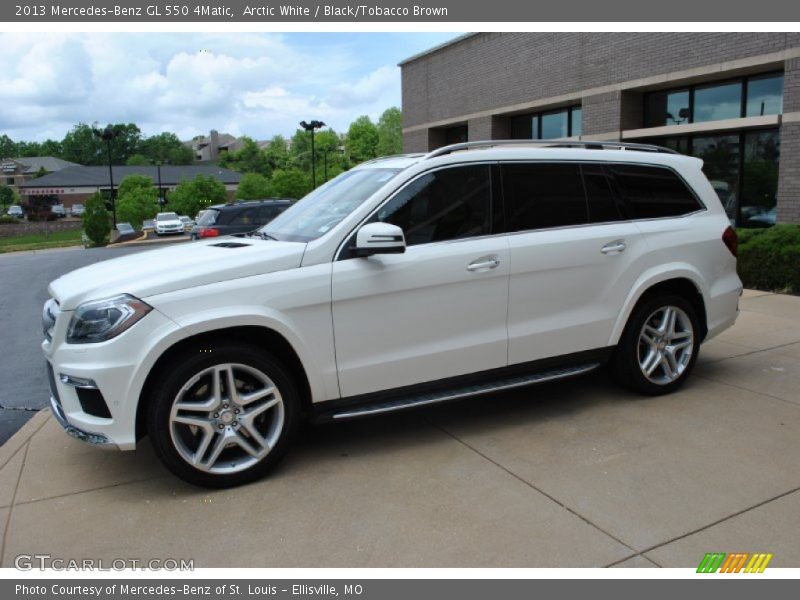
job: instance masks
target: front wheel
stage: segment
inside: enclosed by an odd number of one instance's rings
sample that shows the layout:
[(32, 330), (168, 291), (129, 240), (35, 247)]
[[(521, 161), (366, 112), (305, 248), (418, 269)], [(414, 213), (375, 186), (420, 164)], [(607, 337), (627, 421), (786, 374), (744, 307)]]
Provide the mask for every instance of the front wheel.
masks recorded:
[(284, 367), (270, 355), (250, 345), (202, 348), (198, 352), (179, 357), (173, 363), (179, 365), (173, 373), (167, 375), (150, 400), (148, 407), (148, 432), (158, 456), (174, 474), (193, 484), (209, 487), (228, 487), (243, 484), (260, 478), (276, 465), (286, 452), (297, 425), (299, 399), (294, 382)]
[(650, 395), (668, 394), (680, 387), (688, 377), (696, 361), (700, 342), (698, 317), (692, 305), (682, 297), (669, 295), (650, 298), (639, 304), (631, 316), (612, 360), (612, 369), (617, 380), (625, 386)]

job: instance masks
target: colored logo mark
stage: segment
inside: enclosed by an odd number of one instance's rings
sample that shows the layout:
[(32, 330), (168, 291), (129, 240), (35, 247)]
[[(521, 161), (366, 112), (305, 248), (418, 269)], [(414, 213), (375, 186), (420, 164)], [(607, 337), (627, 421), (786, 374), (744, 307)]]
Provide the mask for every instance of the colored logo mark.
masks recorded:
[(763, 573), (769, 563), (773, 557), (773, 553), (756, 553), (752, 554), (746, 553), (706, 553), (696, 571), (698, 573), (737, 573), (741, 572), (748, 573)]

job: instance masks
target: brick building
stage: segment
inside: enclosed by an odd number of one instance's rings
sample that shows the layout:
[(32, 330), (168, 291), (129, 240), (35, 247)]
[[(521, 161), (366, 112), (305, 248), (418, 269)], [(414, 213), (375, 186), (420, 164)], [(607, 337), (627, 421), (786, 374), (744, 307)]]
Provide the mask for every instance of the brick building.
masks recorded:
[(704, 168), (732, 220), (743, 226), (766, 226), (776, 222), (800, 223), (800, 34), (796, 33), (489, 33), (469, 34), (401, 62), (405, 148), (407, 152), (425, 151), (458, 141), (496, 139), (541, 139), (620, 140), (661, 144), (704, 159)]

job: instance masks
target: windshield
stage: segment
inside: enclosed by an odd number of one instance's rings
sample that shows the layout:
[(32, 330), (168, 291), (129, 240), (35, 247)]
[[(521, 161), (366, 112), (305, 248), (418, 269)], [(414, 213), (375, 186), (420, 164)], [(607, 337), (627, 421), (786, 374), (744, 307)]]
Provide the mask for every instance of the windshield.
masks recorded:
[(157, 220), (160, 221), (164, 221), (174, 220), (178, 219), (176, 213), (161, 213), (157, 215)]
[(396, 175), (401, 169), (380, 169), (376, 168), (349, 171), (342, 174), (318, 188), (290, 207), (261, 229), (261, 232), (275, 239), (286, 241), (308, 242), (325, 234), (365, 201), (370, 196)]

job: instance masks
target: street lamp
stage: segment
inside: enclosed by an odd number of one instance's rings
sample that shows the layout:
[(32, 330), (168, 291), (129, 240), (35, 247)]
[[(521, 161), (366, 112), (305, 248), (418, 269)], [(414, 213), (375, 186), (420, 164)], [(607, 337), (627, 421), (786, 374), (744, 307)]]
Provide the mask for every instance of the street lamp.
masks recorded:
[(109, 125), (102, 131), (93, 126), (92, 130), (94, 135), (98, 138), (106, 142), (107, 148), (110, 188), (110, 194), (112, 206), (113, 226), (115, 230), (117, 226), (116, 214), (115, 195), (113, 180), (112, 160), (111, 153), (111, 140), (120, 136), (121, 132), (117, 129)]
[(312, 189), (316, 188), (315, 165), (314, 136), (314, 130), (324, 127), (326, 123), (316, 120), (312, 120), (311, 122), (301, 121), (299, 124), (303, 129), (311, 133), (311, 143), (312, 165)]
[(159, 208), (166, 204), (166, 200), (162, 186), (161, 171), (162, 164), (169, 164), (169, 161), (160, 161), (162, 160), (155, 161), (151, 160), (151, 163), (155, 163), (157, 167), (158, 200)]

